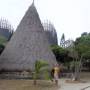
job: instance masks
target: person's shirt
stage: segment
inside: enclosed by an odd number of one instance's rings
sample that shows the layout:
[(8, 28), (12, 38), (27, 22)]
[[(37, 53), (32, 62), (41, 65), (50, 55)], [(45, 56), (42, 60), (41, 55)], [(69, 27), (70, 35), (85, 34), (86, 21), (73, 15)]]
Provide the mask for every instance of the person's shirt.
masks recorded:
[(59, 72), (59, 67), (54, 67), (54, 74), (58, 74)]

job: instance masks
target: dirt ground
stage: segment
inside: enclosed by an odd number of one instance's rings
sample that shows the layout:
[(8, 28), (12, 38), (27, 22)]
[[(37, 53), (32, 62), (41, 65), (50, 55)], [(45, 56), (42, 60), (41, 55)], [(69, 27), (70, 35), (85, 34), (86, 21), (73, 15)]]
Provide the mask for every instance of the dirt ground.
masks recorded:
[(31, 80), (0, 80), (0, 90), (58, 90), (58, 88), (59, 87), (55, 86), (55, 84), (50, 81), (45, 81), (41, 80), (43, 81), (38, 81), (36, 86), (33, 85), (33, 81)]
[(0, 80), (0, 90), (90, 90), (90, 80), (85, 83), (79, 83), (81, 82), (77, 83), (67, 83), (66, 80), (68, 79), (59, 79), (59, 85), (57, 86), (56, 87), (55, 83), (47, 80), (40, 80), (38, 81), (36, 87), (34, 84), (33, 86), (33, 81), (31, 80)]

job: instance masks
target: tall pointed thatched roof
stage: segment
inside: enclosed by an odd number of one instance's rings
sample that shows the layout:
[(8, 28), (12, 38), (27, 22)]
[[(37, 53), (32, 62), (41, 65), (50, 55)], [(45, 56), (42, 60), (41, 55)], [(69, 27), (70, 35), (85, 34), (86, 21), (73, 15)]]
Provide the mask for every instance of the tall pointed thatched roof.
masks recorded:
[(34, 64), (36, 60), (45, 60), (49, 63), (50, 67), (57, 62), (56, 61), (56, 60), (53, 54), (50, 49), (49, 45), (47, 41), (48, 41), (46, 37), (44, 32), (43, 27), (39, 18), (39, 16), (36, 9), (34, 5), (32, 4), (21, 21), (16, 31), (12, 37), (10, 41), (3, 52), (0, 58), (0, 70), (27, 70), (31, 69), (30, 70), (34, 69)]

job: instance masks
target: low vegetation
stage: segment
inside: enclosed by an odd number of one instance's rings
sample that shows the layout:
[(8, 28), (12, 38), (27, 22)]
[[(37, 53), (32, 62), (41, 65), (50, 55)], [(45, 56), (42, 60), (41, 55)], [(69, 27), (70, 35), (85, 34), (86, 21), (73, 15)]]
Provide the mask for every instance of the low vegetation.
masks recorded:
[[(42, 60), (37, 60), (35, 63), (35, 68), (33, 73), (34, 85), (38, 84), (37, 83), (37, 81), (41, 76), (42, 78), (43, 72), (45, 74), (45, 78), (48, 78), (48, 63), (46, 61)], [(42, 74), (41, 75), (41, 73), (42, 73)]]

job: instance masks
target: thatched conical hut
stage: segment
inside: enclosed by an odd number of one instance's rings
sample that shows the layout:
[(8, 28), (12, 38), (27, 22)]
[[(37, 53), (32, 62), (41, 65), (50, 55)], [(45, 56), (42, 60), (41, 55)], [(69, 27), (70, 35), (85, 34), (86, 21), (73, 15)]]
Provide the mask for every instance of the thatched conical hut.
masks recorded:
[(25, 70), (33, 70), (34, 68), (34, 64), (36, 60), (46, 60), (49, 64), (50, 68), (51, 67), (56, 63), (56, 61), (55, 57), (50, 49), (48, 41), (46, 36), (42, 25), (38, 14), (36, 9), (34, 5), (35, 4), (32, 4), (27, 11), (17, 28), (16, 32), (15, 32), (10, 41), (7, 45), (5, 49), (1, 55), (0, 58), (0, 70), (13, 71), (20, 70), (24, 71)]

